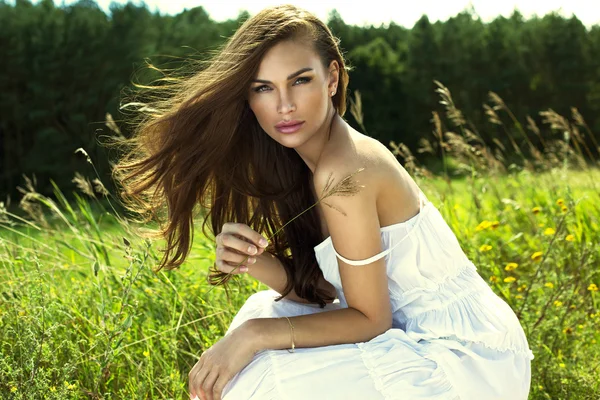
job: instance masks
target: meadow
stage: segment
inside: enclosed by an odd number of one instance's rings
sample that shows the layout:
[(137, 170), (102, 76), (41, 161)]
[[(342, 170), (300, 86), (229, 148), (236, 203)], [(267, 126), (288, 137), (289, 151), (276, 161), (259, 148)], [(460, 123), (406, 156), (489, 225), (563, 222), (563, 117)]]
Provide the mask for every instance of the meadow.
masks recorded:
[[(203, 352), (221, 338), (237, 310), (251, 294), (268, 288), (247, 275), (235, 275), (230, 283), (230, 301), (221, 286), (213, 287), (207, 283), (208, 271), (214, 260), (214, 242), (201, 234), (199, 219), (191, 255), (180, 270), (154, 272), (164, 241), (140, 238), (140, 230), (156, 227), (138, 225), (115, 210), (116, 199), (94, 174), (93, 161), (89, 159), (90, 171), (73, 173), (78, 190), (67, 194), (55, 185), (52, 198), (36, 193), (36, 181), (26, 177), (17, 215), (0, 202), (0, 397), (4, 399), (125, 399), (140, 398), (187, 399), (187, 374)], [(511, 306), (520, 319), (534, 354), (530, 399), (596, 399), (600, 397), (600, 222), (600, 171), (584, 139), (585, 123), (573, 108), (572, 121), (553, 112), (546, 113), (549, 129), (560, 131), (554, 139), (532, 144), (536, 138), (535, 125), (517, 123), (501, 100), (490, 95), (497, 107), (487, 109), (490, 121), (505, 129), (508, 146), (500, 142), (492, 150), (453, 104), (449, 91), (440, 84), (438, 89), (445, 110), (433, 113), (433, 140), (423, 139), (420, 153), (442, 154), (435, 169), (420, 165), (405, 146), (391, 142), (390, 147), (444, 217), (481, 276)], [(361, 123), (360, 96), (353, 99), (351, 113)]]

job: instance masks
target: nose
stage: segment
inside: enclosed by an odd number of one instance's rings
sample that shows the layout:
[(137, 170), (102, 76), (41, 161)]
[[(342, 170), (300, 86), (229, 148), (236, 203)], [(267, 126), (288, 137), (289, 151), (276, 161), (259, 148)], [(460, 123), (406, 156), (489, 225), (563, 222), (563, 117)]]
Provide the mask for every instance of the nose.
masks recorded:
[(278, 113), (283, 114), (290, 112), (295, 110), (295, 105), (292, 100), (290, 96), (286, 93), (282, 91), (280, 93), (278, 107)]

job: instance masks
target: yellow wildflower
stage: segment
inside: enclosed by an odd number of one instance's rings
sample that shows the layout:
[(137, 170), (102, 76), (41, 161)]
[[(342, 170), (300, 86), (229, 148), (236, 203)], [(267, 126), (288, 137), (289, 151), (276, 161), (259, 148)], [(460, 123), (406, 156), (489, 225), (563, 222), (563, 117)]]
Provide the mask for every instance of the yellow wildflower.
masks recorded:
[(565, 239), (567, 241), (571, 241), (571, 242), (575, 240), (574, 235), (570, 234), (566, 236)]
[(578, 329), (583, 329), (584, 327), (584, 325), (580, 324), (577, 325)]
[(487, 220), (485, 220), (481, 222), (475, 229), (477, 231), (485, 230), (491, 226), (491, 222)]
[(541, 261), (543, 253), (539, 251), (538, 252), (534, 252), (531, 257), (532, 260), (537, 261)]
[(567, 366), (563, 363), (559, 363), (559, 365), (561, 368), (565, 368)]
[(559, 307), (563, 305), (563, 303), (561, 301), (557, 300), (555, 300), (553, 304), (555, 305), (553, 306)]
[(519, 294), (520, 295), (516, 295), (515, 298), (518, 299), (523, 299), (523, 296)]
[(17, 391), (17, 387), (13, 386), (11, 388), (11, 392), (13, 393)]
[(537, 213), (541, 212), (541, 208), (537, 206), (535, 207), (533, 207), (531, 211), (535, 214), (539, 214)]
[(52, 386), (48, 389), (52, 392), (56, 392), (56, 387), (54, 386)]
[(482, 252), (484, 252), (488, 251), (492, 249), (492, 246), (490, 245), (485, 244), (481, 246), (480, 246), (479, 250)]
[(150, 354), (149, 351), (144, 351), (143, 353), (144, 357), (149, 357)]
[(588, 286), (587, 290), (590, 291), (598, 291), (598, 288), (596, 284), (592, 283)]
[(145, 289), (144, 287), (144, 292), (148, 294), (152, 294), (152, 289), (148, 287), (146, 287)]
[(563, 205), (561, 208), (561, 210), (563, 213), (567, 212), (568, 208), (567, 207)]
[(544, 235), (554, 235), (555, 233), (555, 229), (551, 228), (546, 228), (544, 231)]
[(564, 204), (564, 200), (561, 198), (559, 198), (556, 202), (557, 205), (559, 206), (563, 206)]
[(540, 228), (545, 226), (545, 223), (540, 223), (539, 222), (538, 227), (540, 227)]
[(494, 230), (499, 226), (499, 223), (500, 225), (499, 221), (493, 221), (492, 223), (491, 221), (490, 228)]
[(491, 276), (490, 276), (489, 280), (491, 280), (489, 281), (493, 283), (497, 282), (498, 278), (497, 276), (493, 275)]
[(550, 288), (554, 288), (554, 284), (551, 282), (547, 282), (543, 285), (546, 287)]
[(516, 278), (512, 276), (505, 278), (504, 281), (506, 283), (510, 283), (516, 281)]
[(543, 390), (544, 387), (542, 385), (538, 385), (538, 389), (541, 390)]
[(518, 293), (519, 292), (521, 292), (528, 286), (525, 284), (522, 285), (517, 288)]
[(518, 264), (513, 262), (509, 263), (508, 263), (505, 268), (506, 271), (511, 271), (517, 268), (518, 266)]

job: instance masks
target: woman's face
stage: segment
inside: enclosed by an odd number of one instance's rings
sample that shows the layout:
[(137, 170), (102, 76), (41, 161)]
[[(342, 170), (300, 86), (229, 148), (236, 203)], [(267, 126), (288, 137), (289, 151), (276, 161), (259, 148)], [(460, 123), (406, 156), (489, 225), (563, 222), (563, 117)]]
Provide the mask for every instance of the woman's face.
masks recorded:
[[(331, 72), (324, 68), (318, 55), (307, 45), (292, 41), (284, 41), (275, 45), (263, 56), (257, 75), (250, 85), (248, 97), (249, 104), (263, 130), (276, 141), (287, 147), (292, 148), (298, 147), (316, 134), (323, 131), (330, 104), (330, 92), (337, 90), (337, 69), (338, 63), (334, 60), (330, 65)], [(283, 121), (292, 120), (303, 122), (299, 130), (293, 133), (284, 133), (277, 129), (276, 125)]]

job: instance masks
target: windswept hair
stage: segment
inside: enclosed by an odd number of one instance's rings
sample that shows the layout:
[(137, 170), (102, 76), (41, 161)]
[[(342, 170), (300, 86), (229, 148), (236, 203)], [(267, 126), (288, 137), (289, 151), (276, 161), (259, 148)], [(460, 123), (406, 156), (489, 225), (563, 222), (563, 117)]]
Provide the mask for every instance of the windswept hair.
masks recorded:
[[(198, 61), (199, 69), (184, 78), (166, 74), (159, 86), (136, 86), (156, 90), (167, 95), (153, 97), (152, 101), (143, 103), (136, 100), (127, 105), (138, 105), (139, 123), (135, 123), (132, 137), (120, 141), (126, 150), (113, 168), (112, 177), (122, 188), (119, 192), (125, 208), (146, 217), (144, 223), (154, 219), (161, 227), (147, 236), (166, 238), (166, 248), (157, 270), (178, 268), (190, 252), (194, 230), (194, 209), (198, 203), (204, 218), (201, 231), (208, 237), (205, 227), (210, 219), (212, 238), (217, 236), (226, 222), (245, 223), (265, 237), (270, 237), (287, 222), (304, 211), (317, 201), (312, 194), (309, 168), (293, 148), (287, 148), (274, 140), (262, 129), (248, 104), (247, 95), (251, 81), (256, 76), (263, 55), (281, 40), (298, 40), (312, 44), (326, 70), (333, 59), (340, 65), (338, 88), (332, 99), (335, 110), (342, 117), (345, 112), (349, 69), (339, 48), (339, 41), (325, 24), (311, 13), (290, 4), (265, 9), (243, 23), (231, 37), (215, 51), (209, 60)], [(314, 207), (289, 224), (270, 240), (268, 251), (279, 259), (285, 268), (288, 283), (278, 301), (294, 290), (299, 296), (323, 307), (331, 297), (317, 286), (322, 277), (313, 249), (322, 239), (318, 214)], [(214, 264), (208, 279), (210, 284), (225, 284), (232, 276), (217, 270)]]

